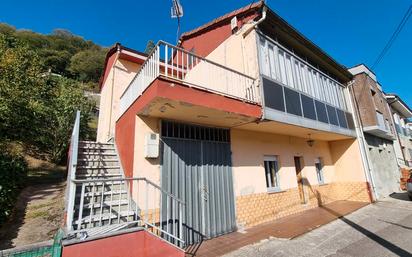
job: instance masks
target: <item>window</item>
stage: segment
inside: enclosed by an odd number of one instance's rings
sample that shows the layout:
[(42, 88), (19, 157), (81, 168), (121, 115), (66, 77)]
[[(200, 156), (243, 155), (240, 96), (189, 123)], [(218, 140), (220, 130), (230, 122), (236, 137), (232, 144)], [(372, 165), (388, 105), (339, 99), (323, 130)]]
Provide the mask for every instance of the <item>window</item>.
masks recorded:
[(323, 168), (322, 158), (317, 158), (315, 159), (316, 175), (317, 173), (318, 182), (319, 184), (323, 184), (325, 183), (324, 179)]
[(266, 185), (269, 191), (278, 191), (280, 190), (279, 177), (278, 171), (279, 171), (278, 161), (278, 157), (276, 156), (265, 156), (264, 159), (264, 164), (266, 181)]

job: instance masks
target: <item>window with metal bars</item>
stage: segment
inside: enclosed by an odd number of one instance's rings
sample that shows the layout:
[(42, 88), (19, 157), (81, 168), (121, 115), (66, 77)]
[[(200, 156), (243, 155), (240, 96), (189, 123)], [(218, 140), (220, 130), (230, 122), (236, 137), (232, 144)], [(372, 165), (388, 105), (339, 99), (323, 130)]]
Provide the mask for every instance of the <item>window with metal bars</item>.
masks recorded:
[(162, 121), (161, 126), (161, 136), (164, 137), (177, 138), (186, 139), (199, 140), (219, 142), (230, 142), (230, 131), (229, 129), (209, 127), (189, 124), (182, 123), (170, 121)]
[(280, 191), (279, 174), (278, 156), (265, 156), (264, 159), (264, 166), (265, 172), (266, 184), (268, 191)]
[(323, 184), (325, 183), (324, 179), (323, 168), (322, 158), (317, 158), (315, 159), (316, 175), (317, 173), (318, 182), (319, 184)]

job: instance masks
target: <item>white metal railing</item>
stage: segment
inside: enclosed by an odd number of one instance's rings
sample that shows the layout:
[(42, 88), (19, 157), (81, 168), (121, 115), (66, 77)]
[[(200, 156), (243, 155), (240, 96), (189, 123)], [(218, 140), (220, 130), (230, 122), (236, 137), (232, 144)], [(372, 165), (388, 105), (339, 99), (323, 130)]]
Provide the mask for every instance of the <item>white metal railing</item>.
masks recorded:
[(66, 195), (65, 199), (66, 199), (65, 207), (66, 209), (66, 227), (69, 232), (72, 228), (73, 216), (73, 212), (75, 201), (75, 197), (76, 187), (72, 180), (74, 180), (76, 175), (77, 162), (78, 154), (79, 138), (80, 128), (80, 111), (77, 111), (70, 142), (68, 160), (68, 164), (67, 168), (68, 172), (67, 176)]
[(120, 117), (130, 106), (156, 78), (160, 75), (189, 85), (195, 87), (245, 101), (255, 103), (260, 103), (260, 94), (257, 83), (255, 79), (236, 70), (232, 69), (183, 49), (162, 41), (159, 41), (147, 58), (134, 78), (122, 95), (120, 99)]
[(80, 201), (76, 208), (77, 212), (74, 223), (72, 234), (81, 232), (93, 228), (102, 227), (117, 224), (137, 224), (140, 226), (145, 227), (147, 231), (168, 241), (183, 249), (185, 245), (183, 226), (183, 214), (185, 210), (185, 203), (180, 199), (164, 190), (162, 188), (146, 178), (114, 178), (112, 179), (72, 180), (80, 192)]
[(311, 96), (318, 100), (328, 103), (328, 104), (348, 112), (349, 101), (348, 103), (348, 96), (343, 85), (320, 70), (298, 56), (276, 41), (260, 33), (259, 34), (259, 56), (260, 72), (264, 75), (273, 79), (283, 84), (284, 85)]

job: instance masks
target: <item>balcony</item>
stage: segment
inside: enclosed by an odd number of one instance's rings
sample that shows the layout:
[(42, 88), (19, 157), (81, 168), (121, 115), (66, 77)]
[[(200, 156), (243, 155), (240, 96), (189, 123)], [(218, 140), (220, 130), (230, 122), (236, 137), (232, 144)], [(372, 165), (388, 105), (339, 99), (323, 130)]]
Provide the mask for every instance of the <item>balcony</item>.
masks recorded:
[(399, 135), (405, 138), (406, 139), (411, 139), (411, 130), (407, 127), (403, 127), (395, 122), (395, 127), (396, 131), (398, 134)]
[(202, 124), (225, 126), (232, 126), (250, 122), (261, 117), (260, 96), (256, 79), (237, 71), (162, 41), (160, 41), (152, 51), (130, 84), (123, 93), (120, 99), (120, 109), (119, 118), (127, 112), (135, 103), (139, 102), (140, 106), (137, 110), (132, 110), (137, 114), (162, 118), (180, 120)]
[(287, 123), (317, 130), (330, 132), (344, 135), (354, 137), (355, 135), (353, 118), (351, 113), (349, 96), (346, 87), (326, 74), (293, 53), (274, 40), (260, 33), (259, 40), (259, 57), (260, 73), (262, 78), (264, 115), (266, 119)]
[(376, 113), (376, 118), (377, 122), (376, 125), (363, 127), (364, 132), (375, 136), (390, 140), (394, 140), (394, 136), (391, 131), (390, 128), (388, 121), (386, 121), (384, 117), (381, 113), (377, 112)]

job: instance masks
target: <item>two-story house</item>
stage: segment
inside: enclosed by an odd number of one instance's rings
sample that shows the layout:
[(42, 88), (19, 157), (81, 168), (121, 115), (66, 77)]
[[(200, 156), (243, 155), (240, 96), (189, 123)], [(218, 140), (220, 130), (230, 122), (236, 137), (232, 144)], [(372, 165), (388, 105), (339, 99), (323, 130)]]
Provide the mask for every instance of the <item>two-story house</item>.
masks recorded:
[[(240, 227), (248, 227), (338, 200), (346, 200), (370, 202), (372, 198), (359, 142), (357, 138), (353, 107), (347, 85), (352, 79), (351, 73), (270, 9), (262, 1), (234, 11), (196, 29), (183, 34), (177, 46), (160, 41), (148, 56), (118, 46), (109, 56), (102, 84), (105, 98), (101, 103), (98, 136), (100, 142), (114, 139), (125, 177), (145, 177), (158, 184), (162, 189), (179, 198), (185, 203), (184, 214), (179, 216), (171, 203), (155, 195), (140, 200), (138, 185), (130, 186), (137, 205), (148, 201), (153, 210), (151, 217), (168, 233), (182, 229), (184, 241), (188, 244), (234, 231)], [(183, 227), (177, 226), (176, 217), (182, 217)]]

